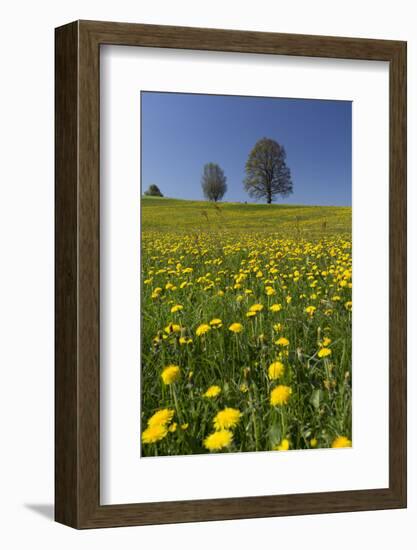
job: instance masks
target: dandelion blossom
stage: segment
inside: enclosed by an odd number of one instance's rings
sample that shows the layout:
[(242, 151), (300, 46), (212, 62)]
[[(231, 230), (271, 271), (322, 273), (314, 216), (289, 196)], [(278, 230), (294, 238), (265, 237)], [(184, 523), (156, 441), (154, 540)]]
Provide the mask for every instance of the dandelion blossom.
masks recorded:
[(180, 367), (175, 365), (167, 365), (162, 372), (161, 377), (165, 385), (169, 385), (173, 383), (179, 379), (180, 375)]
[(163, 439), (167, 434), (167, 426), (159, 424), (154, 426), (149, 426), (143, 431), (142, 436), (142, 443), (147, 444), (155, 443)]
[(268, 376), (270, 380), (275, 380), (279, 378), (284, 372), (284, 366), (281, 362), (277, 361), (272, 363), (271, 363), (268, 370)]
[(238, 423), (242, 414), (238, 409), (230, 408), (225, 408), (217, 413), (213, 421), (216, 430), (220, 430), (227, 429), (235, 427)]
[(209, 387), (203, 395), (205, 397), (209, 398), (213, 398), (215, 397), (221, 393), (221, 389), (220, 387), (216, 385), (213, 385)]
[(326, 347), (322, 347), (318, 352), (318, 357), (320, 358), (324, 358), (330, 356), (332, 353), (331, 349)]
[(192, 344), (193, 341), (192, 338), (187, 337), (183, 336), (179, 338), (179, 341), (180, 345), (187, 345)]
[(316, 448), (318, 443), (317, 439), (316, 438), (312, 438), (310, 441), (310, 447), (312, 448)]
[(211, 328), (208, 324), (201, 324), (196, 330), (196, 334), (197, 336), (201, 336), (205, 334), (212, 329)]
[(148, 426), (150, 426), (165, 425), (170, 423), (174, 415), (174, 410), (172, 409), (161, 409), (155, 413), (149, 418), (148, 422)]
[(311, 317), (312, 317), (317, 308), (314, 306), (310, 305), (305, 308), (305, 312)]
[(211, 434), (205, 438), (204, 443), (205, 448), (211, 451), (217, 451), (227, 447), (232, 443), (233, 437), (232, 432), (228, 430), (222, 429)]
[(263, 310), (264, 306), (261, 304), (255, 304), (251, 306), (250, 305), (249, 311), (252, 312), (256, 312), (254, 313), (261, 312)]
[(181, 331), (181, 326), (178, 324), (169, 323), (164, 329), (167, 334), (177, 333)]
[(287, 347), (289, 345), (289, 341), (288, 339), (284, 337), (280, 337), (275, 343), (280, 346), (285, 347)]
[(289, 440), (285, 438), (281, 441), (281, 442), (274, 447), (273, 450), (280, 451), (285, 451), (289, 450), (290, 444)]
[(280, 304), (274, 304), (272, 305), (271, 305), (269, 309), (273, 312), (277, 312), (281, 311), (282, 307), (282, 305)]
[(222, 327), (222, 320), (217, 318), (213, 319), (209, 323), (212, 328), (218, 328)]
[(171, 313), (174, 313), (182, 310), (183, 308), (183, 306), (179, 304), (177, 304), (172, 307), (171, 308)]
[(270, 402), (272, 406), (281, 406), (287, 404), (290, 397), (292, 393), (292, 389), (288, 386), (283, 385), (279, 385), (271, 391), (270, 398)]
[(233, 323), (229, 326), (229, 330), (234, 333), (236, 334), (242, 332), (243, 330), (243, 325), (239, 323), (235, 322), (237, 323)]
[(352, 442), (345, 436), (339, 436), (333, 441), (331, 447), (334, 448), (343, 448), (350, 447), (352, 446)]

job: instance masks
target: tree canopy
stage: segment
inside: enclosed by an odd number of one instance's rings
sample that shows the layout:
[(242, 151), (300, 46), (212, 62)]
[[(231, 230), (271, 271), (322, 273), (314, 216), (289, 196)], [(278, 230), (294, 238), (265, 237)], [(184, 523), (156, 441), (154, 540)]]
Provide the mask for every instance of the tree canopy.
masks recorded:
[(278, 195), (285, 197), (293, 192), (293, 187), (290, 170), (286, 164), (286, 153), (284, 147), (274, 140), (269, 138), (262, 138), (254, 146), (249, 155), (245, 166), (246, 176), (244, 183), (245, 189), (251, 197), (258, 199), (265, 199), (269, 205)]
[(208, 200), (216, 202), (222, 199), (227, 190), (226, 177), (223, 171), (218, 164), (213, 163), (209, 163), (204, 166), (201, 182), (203, 193)]
[(164, 196), (157, 185), (153, 184), (151, 184), (148, 189), (144, 194), (147, 196), (153, 196), (162, 197)]

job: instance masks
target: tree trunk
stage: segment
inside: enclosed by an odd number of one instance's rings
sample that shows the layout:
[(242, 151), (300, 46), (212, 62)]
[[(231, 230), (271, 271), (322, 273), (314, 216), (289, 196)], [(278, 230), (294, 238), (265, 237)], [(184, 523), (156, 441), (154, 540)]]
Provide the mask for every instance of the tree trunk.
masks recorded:
[(267, 204), (271, 204), (272, 202), (272, 191), (270, 183), (267, 187)]

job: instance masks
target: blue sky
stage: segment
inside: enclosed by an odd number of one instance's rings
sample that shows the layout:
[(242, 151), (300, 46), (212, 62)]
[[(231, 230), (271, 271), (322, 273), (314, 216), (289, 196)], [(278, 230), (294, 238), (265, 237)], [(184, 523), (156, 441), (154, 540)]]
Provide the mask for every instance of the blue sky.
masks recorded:
[(215, 162), (221, 166), (227, 178), (228, 190), (222, 201), (253, 201), (244, 190), (243, 185), (245, 163), (249, 153), (257, 140), (266, 137), (274, 139), (285, 147), (293, 182), (293, 194), (284, 199), (277, 197), (276, 204), (351, 205), (351, 101), (337, 101), (310, 100), (148, 92), (141, 92), (141, 105), (142, 191), (146, 190), (150, 184), (155, 183), (167, 197), (199, 200), (203, 198), (201, 187), (201, 176), (205, 162)]

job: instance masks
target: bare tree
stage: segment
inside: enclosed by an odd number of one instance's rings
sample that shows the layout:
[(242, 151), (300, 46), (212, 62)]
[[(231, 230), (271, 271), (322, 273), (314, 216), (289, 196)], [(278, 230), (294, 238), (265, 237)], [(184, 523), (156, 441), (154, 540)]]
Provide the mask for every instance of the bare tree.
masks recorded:
[(220, 166), (214, 163), (209, 163), (204, 166), (201, 182), (204, 196), (209, 200), (216, 202), (222, 199), (227, 190), (226, 177)]
[(261, 138), (255, 145), (250, 153), (245, 166), (246, 176), (244, 183), (245, 189), (251, 197), (258, 199), (265, 198), (269, 205), (275, 198), (278, 195), (285, 197), (293, 192), (293, 186), (291, 178), (290, 170), (286, 164), (286, 153), (284, 147), (274, 140), (267, 138)]

